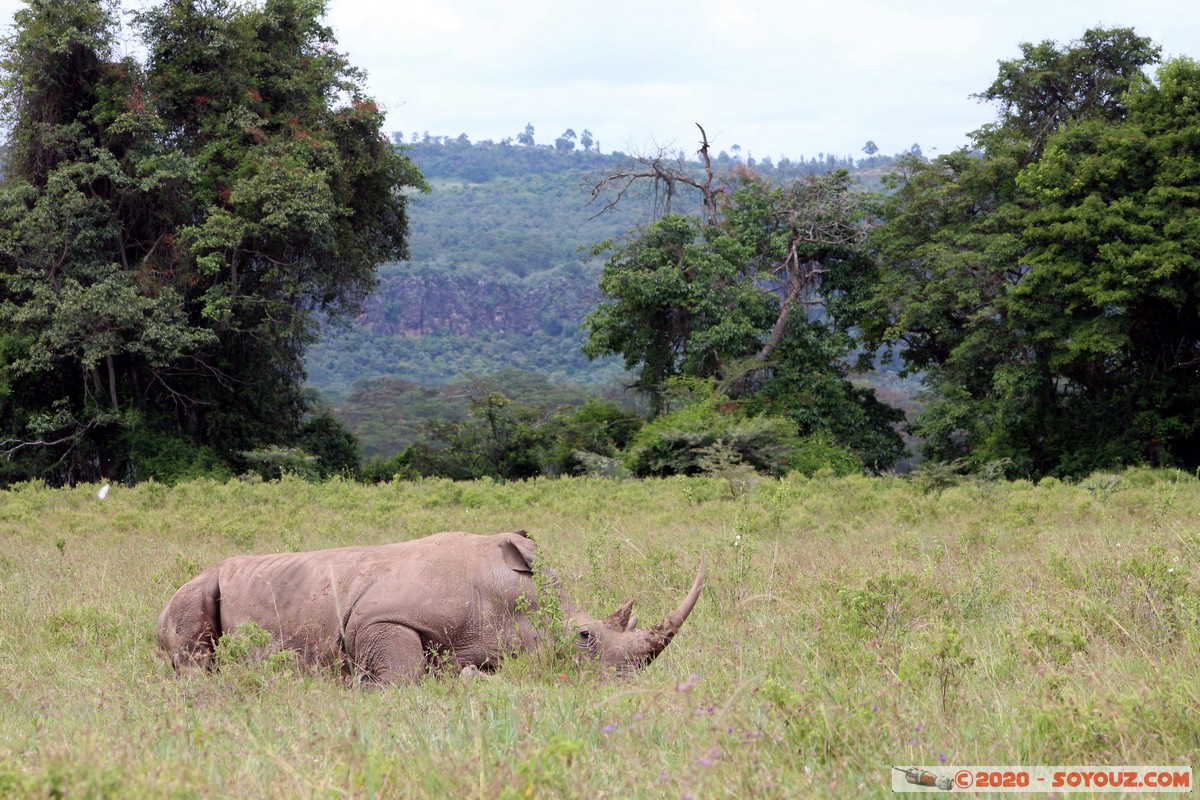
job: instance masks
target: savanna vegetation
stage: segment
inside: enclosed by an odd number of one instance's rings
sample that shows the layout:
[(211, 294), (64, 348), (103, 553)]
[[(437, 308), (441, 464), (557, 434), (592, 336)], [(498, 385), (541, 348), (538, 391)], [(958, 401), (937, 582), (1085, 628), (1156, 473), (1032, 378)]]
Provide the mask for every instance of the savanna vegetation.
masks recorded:
[[(120, 56), (116, 2), (29, 0), (0, 60), (8, 128), (0, 202), (0, 724), (0, 797), (289, 796), (513, 797), (889, 796), (892, 764), (1193, 764), (1198, 754), (1200, 451), (1197, 447), (1200, 67), (1183, 56), (1160, 64), (1158, 47), (1127, 29), (1089, 30), (1078, 42), (1027, 44), (981, 95), (1001, 112), (965, 150), (928, 161), (915, 146), (907, 155), (779, 160), (712, 152), (702, 130), (699, 162), (675, 153), (605, 157), (585, 128), (539, 146), (532, 124), (504, 143), (420, 136), (405, 151), (388, 142), (359, 74), (337, 50), (318, 1), (167, 0), (130, 16), (144, 59)], [(177, 586), (226, 555), (393, 541), (450, 529), (486, 532), (529, 529), (581, 605), (601, 613), (633, 595), (648, 619), (676, 601), (704, 551), (710, 571), (702, 601), (664, 658), (621, 680), (552, 653), (513, 659), (496, 679), (468, 681), (437, 671), (418, 684), (377, 690), (297, 670), (285, 654), (256, 660), (254, 632), (226, 637), (216, 674), (178, 682), (154, 652), (153, 621)], [(855, 376), (883, 351), (930, 390), (911, 426), (929, 460), (911, 479), (877, 477), (900, 459), (899, 416)], [(410, 195), (427, 187), (446, 224), (418, 227)], [(533, 169), (594, 188), (592, 211), (567, 201), (564, 181), (529, 177)], [(881, 197), (865, 193), (848, 168), (892, 169)], [(624, 374), (637, 397), (595, 389)], [(523, 202), (543, 227), (509, 227)], [(306, 357), (326, 400), (304, 391)], [(507, 191), (509, 207), (479, 194), (482, 184)], [(579, 222), (604, 208), (593, 236)]]
[[(383, 137), (381, 115), (321, 21), (324, 5), (276, 0), (257, 7), (171, 0), (130, 16), (145, 57), (117, 57), (117, 4), (32, 2), (18, 14), (2, 66), (9, 128), (0, 204), (0, 481), (179, 480), (198, 475), (279, 474), (520, 479), (540, 474), (697, 475), (712, 465), (743, 465), (766, 474), (891, 470), (905, 457), (904, 412), (882, 401), (864, 374), (890, 360), (928, 390), (907, 426), (923, 457), (957, 470), (1071, 478), (1128, 464), (1200, 468), (1196, 415), (1198, 218), (1197, 63), (1183, 56), (1159, 65), (1159, 47), (1127, 28), (1088, 30), (1078, 42), (1026, 44), (978, 97), (998, 106), (998, 120), (973, 133), (970, 148), (929, 161), (918, 150), (887, 158), (869, 141), (861, 165), (847, 157), (771, 162), (715, 151), (701, 127), (698, 162), (672, 152), (605, 157), (587, 129), (538, 145), (532, 124), (502, 143), (423, 135), (399, 150)], [(565, 404), (480, 375), (525, 381), (528, 373), (607, 388)], [(440, 216), (409, 239), (410, 194), (431, 187)], [(886, 173), (883, 194), (866, 192), (849, 167)], [(568, 200), (565, 177), (591, 186), (591, 204)], [(452, 399), (437, 418), (423, 412), (431, 398)], [(622, 375), (635, 396), (618, 397), (611, 387)], [(413, 160), (419, 153), (435, 175), (428, 184)], [(318, 394), (304, 392), (307, 362)], [(361, 468), (362, 450), (380, 459)]]
[[(496, 365), (497, 342), (512, 346), (524, 369), (534, 368), (531, 353), (553, 356), (555, 331), (568, 351), (579, 345), (608, 371), (619, 358), (654, 418), (669, 411), (664, 399), (678, 378), (711, 380), (719, 410), (772, 427), (789, 420), (801, 440), (832, 445), (826, 465), (851, 457), (866, 469), (888, 469), (903, 459), (895, 408), (879, 401), (880, 379), (863, 380), (873, 367), (899, 371), (899, 380), (921, 381), (926, 391), (914, 407), (909, 390), (884, 395), (909, 411), (907, 426), (921, 457), (964, 471), (1004, 470), (1007, 476), (1076, 478), (1128, 464), (1200, 466), (1193, 398), (1198, 301), (1193, 280), (1198, 256), (1197, 127), (1192, 108), (1200, 79), (1195, 62), (1183, 56), (1161, 64), (1158, 47), (1128, 28), (1090, 29), (1078, 41), (1021, 45), (1020, 57), (1000, 62), (997, 79), (978, 96), (998, 107), (998, 120), (973, 133), (971, 146), (930, 161), (914, 150), (886, 160), (882, 195), (862, 192), (863, 171), (816, 170), (797, 176), (712, 154), (705, 136), (698, 163), (668, 152), (628, 158), (593, 174), (593, 206), (614, 214), (651, 204), (657, 213), (632, 231), (594, 245), (600, 294), (580, 333), (572, 324), (526, 312), (529, 348), (521, 348), (506, 330), (478, 342), (476, 352)], [(700, 408), (678, 442), (696, 436), (690, 457), (658, 462), (694, 464), (735, 420), (706, 416)], [(529, 155), (534, 143), (480, 143), (425, 138), (422, 147)], [(543, 148), (543, 159), (598, 159), (598, 153)], [(411, 354), (435, 345), (435, 337), (401, 345)], [(858, 165), (877, 175), (877, 147)], [(623, 453), (624, 465), (644, 475), (638, 455)], [(643, 202), (630, 203), (628, 192), (641, 188)], [(557, 375), (579, 377), (578, 362)], [(484, 310), (507, 325), (506, 314)]]
[[(4, 492), (0, 517), (0, 797), (663, 797), (889, 797), (893, 764), (1195, 764), (1200, 756), (1196, 673), (1200, 670), (1199, 481), (1180, 472), (1137, 470), (1068, 483), (991, 482), (930, 474), (921, 480), (793, 475), (753, 481), (734, 495), (724, 478), (678, 478), (618, 482), (594, 478), (467, 483), (439, 480), (371, 485), (341, 481), (195, 482), (115, 487), (100, 501), (94, 485), (59, 490), (27, 482)], [(396, 541), (450, 528), (486, 532), (529, 528), (575, 598), (592, 613), (606, 613), (631, 596), (644, 620), (663, 615), (690, 584), (701, 551), (709, 563), (704, 595), (681, 633), (658, 660), (632, 678), (614, 679), (569, 660), (514, 658), (490, 681), (439, 672), (414, 685), (377, 689), (297, 671), (286, 657), (252, 660), (253, 634), (224, 640), (219, 672), (180, 682), (154, 650), (155, 617), (177, 586), (226, 555)]]

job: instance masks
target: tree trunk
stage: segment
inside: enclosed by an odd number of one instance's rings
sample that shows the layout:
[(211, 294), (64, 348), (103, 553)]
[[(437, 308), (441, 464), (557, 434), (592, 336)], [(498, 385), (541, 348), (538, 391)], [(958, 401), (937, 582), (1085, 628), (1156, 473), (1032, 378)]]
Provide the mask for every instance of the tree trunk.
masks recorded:
[(113, 358), (110, 354), (106, 359), (108, 373), (110, 398), (114, 411), (119, 411), (115, 370)]

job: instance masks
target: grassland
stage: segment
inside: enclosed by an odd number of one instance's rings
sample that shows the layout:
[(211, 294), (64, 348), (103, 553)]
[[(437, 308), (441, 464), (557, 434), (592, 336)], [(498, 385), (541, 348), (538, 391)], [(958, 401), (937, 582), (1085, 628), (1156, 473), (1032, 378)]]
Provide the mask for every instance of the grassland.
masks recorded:
[[(1081, 483), (969, 483), (930, 493), (899, 479), (826, 478), (762, 481), (738, 498), (717, 478), (615, 483), (589, 478), (512, 484), (428, 482), (384, 485), (210, 482), (114, 489), (101, 501), (94, 486), (54, 491), (30, 484), (0, 494), (0, 797), (505, 797), (652, 798), (887, 797), (892, 764), (1195, 764), (1200, 753), (1200, 481), (1179, 473), (1136, 471)], [(530, 529), (578, 602), (598, 615), (635, 596), (643, 621), (663, 616), (687, 590), (702, 548), (710, 563), (704, 595), (680, 636), (655, 663), (634, 678), (618, 680), (566, 664), (517, 659), (488, 681), (441, 675), (399, 688), (366, 689), (278, 664), (229, 660), (216, 675), (178, 682), (155, 652), (153, 629), (159, 611), (178, 585), (226, 555), (394, 541), (449, 529), (489, 532)]]

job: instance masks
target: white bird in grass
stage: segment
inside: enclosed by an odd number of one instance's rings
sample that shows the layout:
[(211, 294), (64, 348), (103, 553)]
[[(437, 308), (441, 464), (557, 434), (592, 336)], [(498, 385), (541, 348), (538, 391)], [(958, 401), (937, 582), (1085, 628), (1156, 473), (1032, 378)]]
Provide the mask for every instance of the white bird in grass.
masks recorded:
[(101, 500), (105, 499), (109, 491), (111, 483), (105, 483), (98, 492), (98, 498)]

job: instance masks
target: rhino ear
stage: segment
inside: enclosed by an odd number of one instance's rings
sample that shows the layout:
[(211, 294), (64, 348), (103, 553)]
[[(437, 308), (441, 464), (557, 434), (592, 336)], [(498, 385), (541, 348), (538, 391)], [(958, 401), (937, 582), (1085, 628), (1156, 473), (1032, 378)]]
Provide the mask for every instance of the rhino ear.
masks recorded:
[(518, 572), (533, 573), (532, 565), (534, 557), (534, 551), (532, 542), (526, 539), (514, 540), (506, 538), (499, 543), (503, 559), (506, 565), (511, 569)]
[[(618, 631), (623, 631), (630, 630), (631, 614), (634, 600), (630, 599), (623, 604), (612, 614), (603, 620), (602, 623), (607, 628)], [(632, 621), (636, 625), (636, 617), (632, 617)]]

